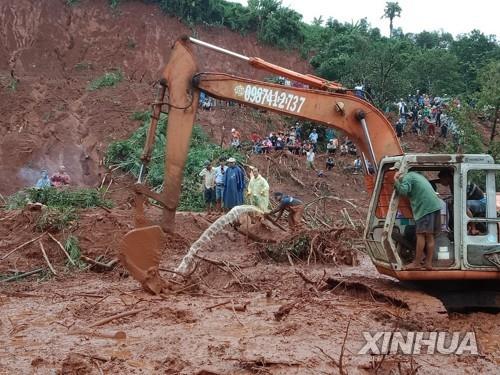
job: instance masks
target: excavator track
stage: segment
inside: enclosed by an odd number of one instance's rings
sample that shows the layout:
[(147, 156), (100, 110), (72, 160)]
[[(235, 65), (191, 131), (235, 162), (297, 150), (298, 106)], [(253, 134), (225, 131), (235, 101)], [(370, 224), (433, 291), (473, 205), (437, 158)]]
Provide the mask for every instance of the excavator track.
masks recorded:
[(346, 289), (369, 293), (375, 300), (387, 302), (393, 305), (406, 309), (415, 317), (434, 317), (445, 323), (449, 312), (468, 312), (477, 311), (496, 312), (500, 311), (500, 286), (497, 282), (486, 281), (448, 282), (444, 281), (420, 282), (404, 282), (378, 278), (372, 278), (361, 276), (350, 276), (346, 277), (330, 277), (326, 282), (331, 289), (344, 286)]
[(447, 310), (441, 300), (423, 292), (420, 290), (409, 287), (399, 282), (387, 279), (377, 278), (372, 278), (361, 276), (351, 276), (341, 277), (330, 277), (325, 281), (330, 289), (336, 289), (343, 288), (353, 293), (368, 293), (370, 298), (380, 302), (386, 302), (394, 306), (406, 309), (413, 318), (420, 321), (432, 319), (432, 321), (438, 324), (446, 324), (448, 320)]

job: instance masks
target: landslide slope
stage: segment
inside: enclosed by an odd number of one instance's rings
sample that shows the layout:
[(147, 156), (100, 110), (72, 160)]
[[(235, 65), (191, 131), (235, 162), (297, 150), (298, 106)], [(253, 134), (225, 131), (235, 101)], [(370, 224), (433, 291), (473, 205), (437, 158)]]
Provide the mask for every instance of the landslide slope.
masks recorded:
[[(223, 28), (198, 27), (191, 29), (175, 18), (165, 15), (157, 6), (136, 1), (125, 2), (116, 9), (111, 9), (105, 2), (81, 1), (74, 7), (61, 0), (32, 1), (26, 0), (3, 0), (0, 4), (0, 173), (0, 193), (9, 194), (25, 186), (34, 184), (42, 167), (53, 171), (62, 163), (69, 170), (75, 184), (92, 186), (100, 180), (102, 158), (110, 141), (128, 136), (138, 125), (128, 117), (134, 112), (147, 109), (153, 98), (153, 84), (160, 76), (161, 69), (167, 61), (172, 43), (182, 34), (195, 35), (199, 38), (250, 56), (257, 56), (301, 72), (311, 73), (310, 65), (295, 54), (258, 44), (254, 36), (243, 36)], [(266, 76), (241, 62), (219, 54), (198, 49), (200, 69), (230, 73), (261, 79)], [(122, 81), (113, 86), (93, 91), (88, 91), (89, 83), (107, 72), (118, 70), (124, 75)], [(231, 127), (235, 121), (230, 115), (212, 118), (206, 114), (197, 121), (209, 128), (209, 133), (218, 135), (222, 126)]]

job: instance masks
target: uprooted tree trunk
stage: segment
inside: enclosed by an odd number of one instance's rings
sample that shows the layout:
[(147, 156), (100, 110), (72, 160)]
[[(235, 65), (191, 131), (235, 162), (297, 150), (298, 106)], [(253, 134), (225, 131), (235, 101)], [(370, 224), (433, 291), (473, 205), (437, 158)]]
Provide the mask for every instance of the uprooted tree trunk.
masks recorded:
[(186, 275), (193, 271), (196, 262), (195, 255), (212, 240), (215, 235), (223, 230), (225, 226), (237, 221), (239, 217), (245, 214), (257, 214), (261, 215), (265, 213), (254, 206), (250, 205), (241, 205), (233, 208), (226, 214), (220, 217), (203, 232), (199, 239), (192, 244), (188, 252), (181, 261), (180, 265), (176, 268), (175, 272), (182, 275)]

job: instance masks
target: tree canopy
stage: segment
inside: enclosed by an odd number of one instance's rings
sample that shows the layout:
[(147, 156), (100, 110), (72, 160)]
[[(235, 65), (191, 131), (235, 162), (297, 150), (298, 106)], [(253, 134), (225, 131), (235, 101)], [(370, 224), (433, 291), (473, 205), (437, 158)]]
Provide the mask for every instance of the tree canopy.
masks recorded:
[(445, 31), (425, 31), (416, 34), (404, 32), (403, 27), (393, 28), (393, 19), (399, 16), (403, 10), (397, 2), (387, 2), (382, 16), (390, 20), (390, 38), (383, 37), (378, 28), (372, 28), (364, 18), (354, 23), (342, 23), (332, 18), (317, 17), (311, 24), (304, 23), (300, 14), (282, 4), (281, 0), (249, 0), (247, 6), (223, 0), (149, 0), (159, 4), (163, 12), (180, 18), (189, 24), (203, 24), (227, 27), (243, 34), (254, 33), (260, 42), (286, 49), (296, 49), (309, 60), (319, 76), (341, 82), (349, 88), (360, 83), (369, 88), (376, 103), (384, 107), (402, 96), (417, 92), (439, 95), (462, 96), (471, 100), (476, 97), (482, 86), (479, 75), (483, 68), (492, 62), (500, 60), (500, 47), (495, 37), (486, 35), (477, 30), (455, 37)]
[(400, 7), (398, 2), (386, 2), (386, 5), (384, 9), (384, 14), (381, 18), (388, 18), (390, 22), (389, 26), (390, 28), (390, 37), (392, 37), (393, 33), (393, 19), (396, 17), (400, 17), (401, 12), (403, 8)]

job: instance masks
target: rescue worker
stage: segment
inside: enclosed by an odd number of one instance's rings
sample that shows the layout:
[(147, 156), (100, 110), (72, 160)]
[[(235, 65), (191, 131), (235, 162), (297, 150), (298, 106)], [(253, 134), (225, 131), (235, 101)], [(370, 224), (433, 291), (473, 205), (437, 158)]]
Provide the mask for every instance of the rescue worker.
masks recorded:
[(280, 192), (275, 192), (274, 195), (275, 199), (277, 199), (279, 203), (278, 207), (270, 212), (264, 216), (269, 216), (278, 213), (276, 221), (280, 219), (284, 211), (288, 211), (288, 217), (289, 227), (292, 231), (300, 228), (302, 224), (301, 221), (304, 210), (304, 206), (302, 201), (294, 197), (285, 195)]
[(249, 203), (255, 206), (264, 212), (268, 212), (269, 202), (269, 185), (265, 178), (260, 174), (259, 170), (255, 167), (251, 167), (250, 180), (248, 186), (247, 195), (249, 199)]
[(69, 185), (71, 181), (69, 176), (66, 172), (65, 168), (62, 164), (59, 168), (58, 172), (52, 175), (50, 179), (52, 186), (58, 188)]
[(215, 208), (217, 212), (222, 212), (222, 206), (224, 186), (224, 181), (225, 171), (228, 169), (225, 165), (226, 158), (220, 156), (219, 161), (219, 165), (214, 169), (215, 173), (215, 185), (216, 183), (215, 192), (216, 204)]

